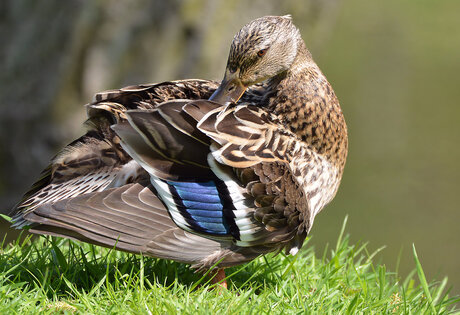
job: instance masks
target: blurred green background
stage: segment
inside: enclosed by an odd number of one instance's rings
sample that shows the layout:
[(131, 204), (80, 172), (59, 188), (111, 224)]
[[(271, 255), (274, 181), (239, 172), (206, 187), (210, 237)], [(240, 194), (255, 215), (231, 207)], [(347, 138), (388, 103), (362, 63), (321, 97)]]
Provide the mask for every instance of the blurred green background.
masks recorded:
[[(460, 103), (460, 17), (460, 0), (389, 0), (383, 1), (351, 0), (227, 1), (223, 0), (157, 1), (138, 0), (132, 1), (61, 1), (7, 0), (0, 3), (0, 210), (6, 213), (20, 198), (59, 147), (81, 134), (85, 113), (83, 106), (98, 91), (134, 84), (185, 78), (221, 79), (226, 62), (229, 46), (235, 32), (248, 21), (264, 15), (292, 15), (314, 57), (333, 86), (340, 100), (349, 127), (350, 151), (342, 185), (336, 198), (316, 219), (311, 242), (321, 254), (325, 244), (335, 242), (345, 215), (349, 215), (348, 231), (354, 241), (369, 242), (371, 250), (387, 245), (379, 257), (391, 270), (395, 270), (400, 255), (399, 272), (404, 275), (414, 268), (410, 247), (414, 242), (429, 279), (448, 276), (454, 292), (460, 293), (460, 183)], [(2, 222), (1, 231), (16, 235)]]

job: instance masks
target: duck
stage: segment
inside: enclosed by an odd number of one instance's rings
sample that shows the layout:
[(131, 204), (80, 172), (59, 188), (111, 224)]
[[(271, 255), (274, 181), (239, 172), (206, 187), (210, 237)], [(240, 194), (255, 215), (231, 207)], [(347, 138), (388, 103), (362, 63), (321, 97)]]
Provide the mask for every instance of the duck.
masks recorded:
[(100, 93), (87, 106), (87, 133), (61, 149), (11, 213), (13, 227), (28, 228), (30, 233), (63, 237), (129, 252), (188, 264), (198, 271), (212, 270), (215, 275), (213, 282), (226, 286), (224, 268), (246, 263), (264, 254), (284, 252), (291, 255), (298, 253), (311, 229), (316, 215), (334, 198), (340, 185), (346, 161), (348, 144), (347, 126), (337, 97), (328, 81), (315, 62), (291, 16), (265, 16), (251, 21), (239, 30), (232, 41), (223, 80), (219, 83), (207, 80), (192, 79), (125, 87)]

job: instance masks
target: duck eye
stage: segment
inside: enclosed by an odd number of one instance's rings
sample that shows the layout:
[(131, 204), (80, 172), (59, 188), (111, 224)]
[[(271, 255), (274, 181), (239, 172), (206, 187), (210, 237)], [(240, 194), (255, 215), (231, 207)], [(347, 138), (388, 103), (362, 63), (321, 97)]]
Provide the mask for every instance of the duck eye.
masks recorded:
[(257, 56), (260, 57), (264, 56), (266, 53), (268, 49), (268, 48), (260, 50), (257, 52)]

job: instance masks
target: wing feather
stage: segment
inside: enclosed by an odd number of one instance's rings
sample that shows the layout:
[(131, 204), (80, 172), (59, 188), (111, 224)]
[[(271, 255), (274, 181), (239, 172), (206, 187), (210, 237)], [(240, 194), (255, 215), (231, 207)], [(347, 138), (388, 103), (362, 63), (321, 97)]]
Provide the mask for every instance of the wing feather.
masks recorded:
[(277, 124), (268, 119), (269, 115), (262, 109), (254, 106), (244, 105), (233, 105), (219, 111), (218, 109), (209, 112), (198, 122), (198, 128), (210, 137), (220, 145), (212, 147), (214, 157), (222, 163), (233, 167), (240, 168), (250, 167), (257, 164), (265, 162), (271, 163), (276, 162), (280, 162), (287, 163), (284, 155), (280, 154), (280, 150), (285, 152), (287, 148), (296, 138), (291, 135)]
[(68, 237), (104, 246), (137, 253), (141, 252), (161, 258), (171, 259), (182, 262), (195, 264), (200, 262), (208, 256), (222, 249), (222, 243), (183, 231), (171, 220), (163, 204), (155, 195), (151, 187), (138, 184), (132, 184), (117, 188), (113, 188), (101, 193), (94, 193), (51, 204), (43, 205), (33, 212), (26, 215), (26, 219), (37, 224), (31, 228), (31, 232)]

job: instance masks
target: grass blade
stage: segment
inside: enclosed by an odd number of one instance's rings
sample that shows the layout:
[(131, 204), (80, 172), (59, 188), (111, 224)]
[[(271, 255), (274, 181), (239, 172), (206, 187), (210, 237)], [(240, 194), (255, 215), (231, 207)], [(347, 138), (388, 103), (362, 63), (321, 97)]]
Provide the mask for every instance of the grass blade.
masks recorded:
[(416, 245), (412, 244), (413, 250), (413, 254), (416, 266), (417, 273), (424, 292), (430, 307), (433, 314), (437, 314), (437, 312), (434, 305), (433, 306), (433, 302), (427, 281), (423, 270), (416, 251), (415, 246)]
[(342, 246), (342, 239), (344, 234), (348, 219), (348, 215), (346, 215), (344, 219), (344, 221), (341, 228), (337, 242), (336, 248), (336, 252), (338, 252), (340, 247)]

